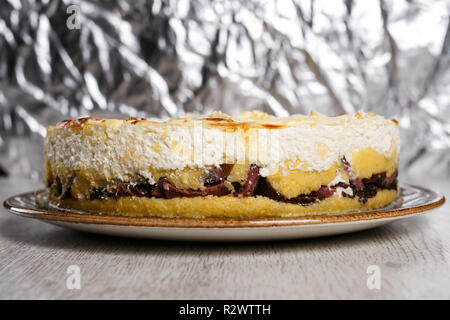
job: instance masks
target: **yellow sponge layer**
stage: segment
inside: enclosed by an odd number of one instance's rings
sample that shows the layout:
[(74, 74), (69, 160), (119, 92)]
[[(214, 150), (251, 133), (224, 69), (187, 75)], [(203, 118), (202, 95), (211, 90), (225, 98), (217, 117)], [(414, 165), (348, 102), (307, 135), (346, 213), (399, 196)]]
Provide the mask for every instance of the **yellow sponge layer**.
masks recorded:
[(369, 199), (364, 205), (354, 198), (341, 197), (337, 194), (323, 200), (307, 206), (280, 202), (261, 196), (243, 198), (231, 196), (212, 196), (188, 198), (177, 198), (169, 199), (138, 197), (121, 197), (116, 199), (112, 198), (104, 200), (79, 200), (73, 199), (51, 200), (52, 203), (64, 208), (69, 208), (106, 214), (135, 217), (178, 217), (201, 218), (221, 217), (240, 218), (309, 216), (364, 210), (370, 210), (385, 206), (393, 201), (397, 194), (397, 190), (378, 190), (377, 196)]
[[(323, 185), (328, 185), (336, 176), (337, 171), (339, 167), (337, 163), (329, 169), (325, 171), (317, 172), (319, 171), (304, 171), (296, 169), (292, 170), (288, 170), (280, 169), (276, 174), (270, 175), (267, 178), (273, 188), (282, 194), (285, 198), (292, 198), (302, 194), (308, 194), (319, 189)], [(343, 175), (347, 175), (344, 172)]]
[(370, 148), (362, 149), (351, 153), (351, 162), (353, 171), (360, 179), (369, 178), (374, 174), (384, 172), (389, 176), (396, 170), (398, 163), (394, 159), (390, 159)]

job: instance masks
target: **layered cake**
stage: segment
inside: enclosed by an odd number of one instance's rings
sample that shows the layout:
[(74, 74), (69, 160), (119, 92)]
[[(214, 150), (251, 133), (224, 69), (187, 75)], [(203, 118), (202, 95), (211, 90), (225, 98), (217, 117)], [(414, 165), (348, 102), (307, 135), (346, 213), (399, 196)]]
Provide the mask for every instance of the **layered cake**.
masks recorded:
[(331, 118), (313, 111), (310, 115), (295, 115), (281, 119), (258, 111), (248, 111), (238, 115), (231, 115), (215, 112), (209, 116), (188, 116), (184, 118), (165, 121), (154, 119), (136, 119), (120, 120), (89, 118), (67, 120), (48, 128), (44, 147), (46, 198), (49, 203), (64, 208), (71, 208), (104, 214), (155, 217), (190, 217), (195, 218), (218, 217), (248, 218), (277, 216), (289, 217), (375, 209), (390, 204), (397, 196), (397, 168), (399, 160), (399, 129), (396, 121), (370, 113), (361, 112)]

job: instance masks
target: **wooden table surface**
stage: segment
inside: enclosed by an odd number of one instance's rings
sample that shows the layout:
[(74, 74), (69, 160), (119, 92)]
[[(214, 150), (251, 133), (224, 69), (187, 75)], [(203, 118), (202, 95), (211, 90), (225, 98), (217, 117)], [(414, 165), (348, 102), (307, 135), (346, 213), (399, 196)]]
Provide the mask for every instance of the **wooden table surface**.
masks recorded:
[[(450, 299), (450, 206), (448, 200), (446, 205), (437, 210), (371, 230), (331, 237), (277, 242), (229, 243), (191, 243), (144, 240), (95, 235), (68, 230), (34, 220), (12, 215), (2, 207), (0, 211), (0, 299), (243, 299), (358, 299), (425, 298)], [(42, 187), (40, 183), (17, 179), (0, 179), (0, 201), (12, 195)], [(429, 179), (428, 183), (421, 177), (405, 179), (409, 182), (419, 182), (445, 194), (450, 193), (450, 181)], [(72, 264), (80, 267), (81, 289), (67, 289), (68, 268)], [(381, 288), (370, 290), (367, 285), (368, 274), (367, 269), (371, 264), (379, 267)]]

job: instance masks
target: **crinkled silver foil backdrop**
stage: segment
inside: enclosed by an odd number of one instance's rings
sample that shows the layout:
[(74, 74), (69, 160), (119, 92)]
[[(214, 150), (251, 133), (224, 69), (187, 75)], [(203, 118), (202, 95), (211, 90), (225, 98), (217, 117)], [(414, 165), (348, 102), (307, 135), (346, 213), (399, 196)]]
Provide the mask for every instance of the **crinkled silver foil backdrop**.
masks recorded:
[(329, 115), (365, 110), (396, 118), (402, 129), (402, 173), (418, 166), (426, 173), (441, 174), (450, 172), (450, 1), (387, 1), (363, 0), (293, 1), (287, 0), (247, 1), (152, 1), (0, 0), (0, 163), (1, 171), (11, 176), (25, 175), (38, 178), (43, 166), (42, 145), (46, 126), (64, 119), (89, 115), (120, 118), (137, 117), (178, 117), (187, 112), (206, 113), (214, 109), (230, 112), (256, 108), (279, 116), (316, 110)]

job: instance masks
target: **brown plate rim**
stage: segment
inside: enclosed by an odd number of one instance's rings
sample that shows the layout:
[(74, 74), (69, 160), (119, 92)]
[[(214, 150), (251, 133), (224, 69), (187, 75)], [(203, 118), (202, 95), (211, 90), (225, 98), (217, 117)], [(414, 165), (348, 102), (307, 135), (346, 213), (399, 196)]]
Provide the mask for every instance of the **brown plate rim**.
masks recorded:
[(104, 225), (145, 227), (176, 228), (244, 228), (269, 227), (335, 224), (355, 222), (366, 222), (374, 220), (389, 219), (414, 215), (435, 209), (441, 206), (445, 203), (445, 197), (441, 194), (426, 188), (412, 185), (405, 184), (400, 187), (401, 189), (410, 188), (420, 189), (422, 191), (435, 194), (436, 200), (424, 204), (411, 207), (387, 209), (379, 209), (371, 211), (338, 214), (297, 217), (276, 217), (244, 219), (228, 218), (172, 218), (150, 217), (132, 217), (103, 215), (94, 213), (75, 213), (37, 208), (31, 208), (23, 206), (16, 206), (11, 203), (14, 198), (34, 196), (35, 193), (41, 191), (29, 192), (9, 197), (3, 203), (4, 207), (10, 212), (17, 215), (42, 220), (49, 222), (61, 222)]

